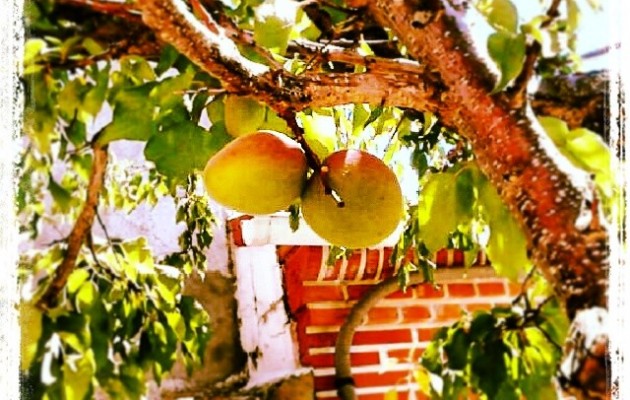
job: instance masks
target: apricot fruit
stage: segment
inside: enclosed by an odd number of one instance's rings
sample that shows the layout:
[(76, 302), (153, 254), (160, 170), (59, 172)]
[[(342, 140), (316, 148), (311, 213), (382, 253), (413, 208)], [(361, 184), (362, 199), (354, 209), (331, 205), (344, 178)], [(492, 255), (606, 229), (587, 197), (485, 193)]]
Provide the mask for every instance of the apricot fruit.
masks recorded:
[[(403, 201), (401, 188), (395, 174), (378, 158), (366, 152), (355, 150), (343, 150), (332, 153), (322, 163), (325, 174), (315, 173), (309, 180), (302, 198), (302, 213), (307, 224), (320, 236), (331, 244), (348, 248), (361, 248), (376, 245), (393, 233), (403, 218)], [(332, 195), (327, 193), (322, 179), (326, 179), (329, 187), (341, 198), (336, 200)], [(342, 208), (338, 200), (343, 202)]]
[(237, 138), (225, 146), (208, 161), (203, 173), (206, 190), (213, 199), (224, 206), (248, 214), (270, 214), (284, 209), (300, 196), (306, 182), (307, 164), (304, 152), (298, 143), (284, 135), (273, 131), (260, 131)]

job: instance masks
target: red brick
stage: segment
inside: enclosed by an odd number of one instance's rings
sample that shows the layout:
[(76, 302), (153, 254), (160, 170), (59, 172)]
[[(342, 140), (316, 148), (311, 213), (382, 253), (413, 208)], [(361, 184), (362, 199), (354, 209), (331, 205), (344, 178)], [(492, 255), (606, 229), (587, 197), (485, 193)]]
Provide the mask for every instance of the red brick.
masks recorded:
[[(366, 263), (363, 275), (362, 280), (372, 280), (377, 279), (379, 260), (380, 255), (378, 250), (368, 250), (366, 257)], [(383, 260), (383, 268), (390, 262), (387, 255), (385, 252)], [(382, 277), (378, 277), (378, 279), (382, 279)]]
[(387, 296), (386, 298), (396, 299), (409, 298), (413, 298), (414, 289), (416, 288), (412, 287), (407, 287), (405, 291), (401, 290), (398, 290)]
[(349, 285), (347, 286), (348, 298), (351, 300), (358, 300), (362, 298), (365, 294), (375, 286), (374, 284), (362, 284), (358, 285)]
[[(353, 339), (353, 345), (363, 345), (389, 343), (410, 343), (412, 338), (410, 329), (395, 329), (393, 330), (365, 331), (355, 332)], [(300, 347), (311, 348), (334, 347), (337, 337), (337, 332), (325, 332), (323, 333), (308, 334), (300, 340)]]
[(418, 337), (420, 341), (428, 341), (432, 340), (434, 336), (437, 332), (439, 328), (420, 328), (416, 331), (418, 332)]
[(414, 363), (418, 362), (423, 350), (419, 348), (415, 347), (411, 347), (407, 349), (388, 350), (388, 358), (393, 358), (399, 360), (399, 362), (403, 362)]
[(419, 320), (426, 319), (431, 317), (431, 312), (429, 308), (425, 306), (413, 306), (409, 307), (402, 307), (403, 322), (416, 322)]
[(299, 278), (300, 281), (312, 281), (317, 280), (320, 268), (322, 248), (318, 246), (298, 246), (295, 250), (290, 253), (285, 255), (284, 259), (281, 259), (284, 265), (285, 273), (291, 273)]
[(413, 338), (409, 329), (398, 329), (396, 330), (368, 331), (363, 331), (355, 333), (353, 340), (353, 345), (376, 344), (406, 343), (410, 343)]
[(315, 326), (341, 326), (347, 317), (350, 312), (350, 308), (334, 308), (330, 309), (321, 309), (309, 310), (310, 320), (310, 325)]
[(462, 306), (455, 304), (439, 304), (435, 306), (436, 318), (442, 320), (448, 319), (459, 318), (462, 314)]
[[(393, 386), (399, 383), (403, 383), (405, 378), (409, 375), (410, 371), (392, 371), (388, 372), (385, 372), (381, 374), (377, 373), (371, 373), (355, 374), (353, 377), (357, 387)], [(328, 376), (315, 376), (315, 387), (317, 391), (330, 390), (336, 390), (334, 383), (335, 379), (334, 375)]]
[(444, 297), (444, 291), (441, 287), (437, 288), (432, 284), (426, 283), (424, 284), (419, 284), (415, 289), (416, 293), (419, 298), (437, 298)]
[[(362, 251), (356, 250), (348, 257), (347, 262), (346, 269), (343, 280), (348, 281), (355, 280), (361, 263), (361, 255)], [(339, 263), (343, 262), (340, 259)]]
[(397, 308), (389, 307), (376, 307), (371, 309), (368, 313), (368, 324), (394, 323), (398, 321), (398, 312)]
[(322, 332), (324, 333), (306, 334), (305, 336), (300, 342), (300, 348), (314, 348), (331, 347), (335, 346), (337, 336), (337, 332)]
[(498, 296), (506, 294), (505, 285), (501, 280), (497, 282), (481, 282), (477, 283), (478, 292), (482, 296)]
[[(310, 366), (318, 368), (334, 367), (334, 354), (318, 354), (316, 355), (311, 355), (307, 357), (302, 362), (304, 366)], [(350, 361), (352, 366), (377, 365), (380, 361), (379, 353), (350, 353)]]
[(344, 293), (342, 285), (332, 285), (320, 286), (316, 285), (314, 286), (303, 286), (302, 289), (303, 293), (302, 295), (304, 303), (307, 303), (321, 301), (344, 301)]
[(474, 285), (471, 283), (451, 283), (447, 285), (449, 297), (472, 297), (476, 295)]

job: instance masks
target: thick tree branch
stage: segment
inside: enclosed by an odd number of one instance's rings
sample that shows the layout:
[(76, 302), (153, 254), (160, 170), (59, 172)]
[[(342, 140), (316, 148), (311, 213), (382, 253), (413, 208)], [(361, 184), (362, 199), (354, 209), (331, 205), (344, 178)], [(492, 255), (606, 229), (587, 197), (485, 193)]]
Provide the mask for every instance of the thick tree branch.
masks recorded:
[[(437, 72), (446, 87), (441, 99), (447, 106), (437, 112), (444, 124), (456, 130), (470, 141), (480, 167), (498, 189), (502, 198), (522, 224), (527, 236), (533, 262), (546, 276), (572, 319), (581, 311), (603, 307), (607, 305), (608, 234), (604, 225), (600, 220), (601, 212), (591, 178), (568, 162), (552, 144), (530, 112), (514, 110), (505, 94), (490, 95), (494, 80), (483, 63), (476, 57), (465, 30), (461, 24), (462, 16), (456, 9), (448, 8), (440, 1), (406, 1), (370, 0), (367, 8), (375, 19), (392, 30), (406, 46), (410, 54)], [(597, 380), (585, 382), (593, 387), (580, 387), (575, 393), (594, 392), (606, 387), (606, 383)]]
[(222, 81), (228, 92), (252, 96), (267, 104), (279, 114), (284, 114), (288, 108), (297, 111), (307, 108), (353, 103), (396, 105), (425, 110), (436, 111), (441, 105), (432, 74), (420, 66), (412, 68), (407, 64), (402, 64), (399, 70), (394, 69), (393, 61), (373, 62), (367, 73), (325, 73), (309, 72), (299, 75), (252, 62), (241, 55), (233, 41), (234, 33), (230, 34), (232, 28), (225, 30), (210, 14), (204, 23), (199, 22), (180, 0), (141, 0), (137, 3), (143, 12), (143, 21), (157, 33), (161, 39), (171, 44), (204, 70)]
[(108, 159), (107, 146), (103, 147), (96, 144), (92, 145), (93, 153), (93, 163), (92, 170), (88, 185), (86, 200), (82, 210), (78, 217), (72, 230), (67, 239), (67, 248), (63, 259), (61, 263), (56, 269), (53, 277), (45, 292), (37, 302), (37, 306), (43, 309), (51, 308), (55, 306), (59, 295), (65, 286), (68, 279), (75, 267), (77, 258), (81, 248), (87, 236), (90, 232), (95, 216), (101, 189), (103, 184), (106, 167)]
[[(455, 10), (446, 10), (439, 1), (423, 2), (423, 10), (415, 1), (392, 2), (381, 0), (372, 0), (368, 6), (375, 19), (393, 30), (414, 57), (436, 70), (447, 88), (441, 95), (446, 107), (437, 111), (443, 122), (470, 140), (480, 166), (499, 190), (504, 200), (522, 222), (529, 239), (534, 262), (554, 284), (557, 293), (565, 302), (569, 313), (572, 317), (579, 308), (606, 304), (607, 260), (607, 233), (601, 225), (596, 223), (600, 217), (598, 209), (592, 210), (592, 204), (597, 201), (590, 179), (584, 172), (572, 166), (556, 149), (531, 115), (513, 111), (504, 96), (490, 96), (493, 78), (484, 64), (476, 58)], [(418, 20), (419, 12), (428, 13), (432, 16), (422, 21)]]

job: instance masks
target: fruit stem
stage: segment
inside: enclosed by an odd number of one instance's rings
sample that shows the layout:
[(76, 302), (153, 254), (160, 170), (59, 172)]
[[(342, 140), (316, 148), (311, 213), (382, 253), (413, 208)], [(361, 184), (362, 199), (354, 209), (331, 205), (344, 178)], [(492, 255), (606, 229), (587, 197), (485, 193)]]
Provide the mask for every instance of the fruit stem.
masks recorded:
[(331, 196), (336, 203), (338, 208), (343, 208), (345, 205), (345, 203), (334, 189), (332, 189), (329, 183), (329, 170), (328, 166), (323, 165), (319, 171), (321, 180), (324, 187), (324, 193)]
[(295, 110), (291, 108), (288, 108), (278, 113), (279, 116), (286, 121), (288, 126), (295, 136), (295, 140), (299, 143), (305, 153), (308, 165), (315, 171), (319, 171), (325, 194), (330, 195), (336, 203), (339, 208), (342, 208), (346, 205), (337, 192), (333, 190), (330, 186), (328, 178), (328, 166), (323, 165), (316, 153), (311, 149), (304, 137), (304, 129), (298, 125)]

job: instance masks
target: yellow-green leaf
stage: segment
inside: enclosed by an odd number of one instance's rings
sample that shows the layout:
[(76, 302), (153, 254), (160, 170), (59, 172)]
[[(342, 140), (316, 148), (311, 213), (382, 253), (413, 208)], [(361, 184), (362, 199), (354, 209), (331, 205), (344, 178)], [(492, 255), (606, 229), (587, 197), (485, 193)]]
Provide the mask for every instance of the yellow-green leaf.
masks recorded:
[(39, 341), (42, 331), (42, 313), (36, 306), (29, 302), (21, 302), (19, 308), (19, 320), (21, 337), (20, 344), (20, 350), (21, 354), (20, 363), (21, 370), (28, 370), (36, 354), (38, 341)]
[(499, 32), (516, 33), (518, 26), (518, 15), (517, 10), (513, 3), (509, 0), (480, 0), (475, 3), (477, 9), (486, 19), (489, 24)]
[(490, 35), (487, 42), (488, 52), (490, 56), (496, 64), (500, 71), (500, 79), (493, 91), (495, 93), (502, 90), (515, 78), (519, 75), (523, 67), (526, 46), (524, 33), (516, 35), (511, 33), (501, 32), (497, 32)]

